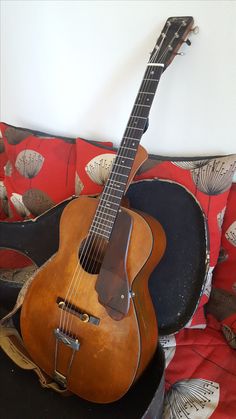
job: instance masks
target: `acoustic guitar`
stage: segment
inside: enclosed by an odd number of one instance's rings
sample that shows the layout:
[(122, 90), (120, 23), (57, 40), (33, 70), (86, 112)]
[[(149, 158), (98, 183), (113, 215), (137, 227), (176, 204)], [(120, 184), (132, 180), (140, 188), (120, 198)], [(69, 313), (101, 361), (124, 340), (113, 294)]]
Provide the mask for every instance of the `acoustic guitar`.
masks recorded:
[(193, 17), (173, 17), (168, 19), (152, 52), (121, 143), (110, 174), (100, 198), (81, 197), (68, 204), (62, 214), (60, 222), (60, 236), (58, 252), (38, 270), (28, 289), (21, 312), (21, 330), (24, 343), (27, 350), (36, 364), (61, 385), (82, 398), (99, 403), (109, 403), (121, 398), (142, 373), (154, 355), (157, 346), (158, 332), (156, 318), (148, 288), (148, 278), (162, 256), (166, 245), (165, 234), (160, 224), (150, 216), (121, 207), (121, 200), (137, 170), (148, 155), (139, 144), (146, 125), (153, 99), (162, 73), (172, 60), (192, 28)]

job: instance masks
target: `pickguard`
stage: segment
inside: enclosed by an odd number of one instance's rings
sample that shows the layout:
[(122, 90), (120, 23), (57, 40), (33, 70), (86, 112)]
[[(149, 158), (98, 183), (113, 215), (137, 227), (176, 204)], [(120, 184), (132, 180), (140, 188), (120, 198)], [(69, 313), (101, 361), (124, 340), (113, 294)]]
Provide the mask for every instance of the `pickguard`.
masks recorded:
[(117, 217), (108, 246), (107, 247), (105, 255), (97, 280), (95, 288), (98, 293), (99, 302), (104, 305), (109, 315), (116, 320), (121, 320), (128, 313), (130, 296), (129, 283), (126, 268), (126, 263), (129, 244), (132, 227), (132, 217), (124, 210), (122, 208)]

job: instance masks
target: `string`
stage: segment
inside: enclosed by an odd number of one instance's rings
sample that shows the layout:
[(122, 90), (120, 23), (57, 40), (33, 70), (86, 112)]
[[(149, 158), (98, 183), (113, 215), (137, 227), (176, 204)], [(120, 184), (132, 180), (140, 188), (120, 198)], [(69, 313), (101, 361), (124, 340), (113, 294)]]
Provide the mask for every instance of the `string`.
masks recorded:
[[(98, 254), (102, 253), (107, 243), (100, 239), (100, 245), (96, 245), (96, 241), (99, 241), (98, 238), (99, 233), (97, 234), (90, 234), (85, 241), (84, 246), (85, 251), (81, 253), (80, 258), (80, 264), (78, 262), (72, 277), (71, 283), (68, 290), (66, 300), (68, 300), (69, 294), (72, 295), (77, 293), (80, 281), (81, 283), (81, 278), (78, 278), (80, 271), (83, 271), (81, 267), (85, 259), (89, 254), (90, 261), (88, 267), (86, 266), (87, 270), (93, 272)], [(112, 185), (114, 185), (123, 173), (116, 173), (114, 177), (113, 169), (116, 165), (118, 169), (122, 167), (121, 163), (122, 159), (127, 160), (127, 157), (129, 157), (129, 151), (125, 149), (125, 154), (122, 154), (122, 148), (124, 143), (126, 147), (130, 147), (135, 140), (132, 136), (134, 133), (135, 127), (130, 127), (125, 131), (126, 137), (130, 136), (132, 139), (125, 138), (125, 142), (121, 144), (120, 150), (121, 152), (117, 156), (113, 164), (111, 177), (109, 179), (109, 186), (105, 192), (102, 196), (95, 214), (94, 220), (96, 220), (97, 226), (93, 224), (91, 225), (98, 229), (101, 224), (100, 224), (96, 213), (103, 209), (103, 217), (101, 217), (102, 221), (106, 222), (110, 222), (107, 217), (110, 217), (110, 214), (106, 207), (102, 208), (102, 205), (106, 199), (106, 195), (110, 196), (109, 194), (113, 188)], [(142, 85), (145, 92), (149, 90), (148, 85), (151, 85), (150, 80), (143, 82)], [(141, 104), (140, 109), (141, 113), (136, 110), (134, 117), (138, 117), (142, 115), (142, 108), (143, 104)], [(163, 58), (169, 51), (167, 46), (166, 50), (158, 60), (162, 60)], [(150, 76), (154, 73), (151, 67), (150, 71), (146, 71), (145, 75)], [(150, 60), (150, 63), (154, 61), (156, 57), (156, 53), (154, 53)], [(145, 103), (151, 92), (144, 95), (144, 103)], [(164, 41), (164, 37), (163, 36), (161, 42), (158, 47), (160, 50), (161, 45)], [(66, 308), (70, 310), (73, 304), (68, 304)], [(77, 287), (75, 291), (76, 282), (76, 278), (80, 280), (77, 281)], [(175, 35), (169, 45), (170, 46), (172, 42), (176, 37)], [(166, 33), (168, 32), (170, 25), (168, 25)], [(137, 105), (136, 101), (133, 110)], [(109, 213), (104, 212), (105, 208)], [(70, 316), (68, 312), (68, 318), (74, 316)], [(140, 94), (140, 90), (137, 97), (137, 99)], [(108, 241), (111, 234), (110, 232), (108, 239)], [(109, 231), (109, 227), (105, 228)], [(141, 137), (143, 133), (143, 128), (141, 135)], [(91, 248), (93, 253), (91, 255)], [(120, 199), (123, 195), (123, 192), (122, 193)], [(74, 283), (72, 288), (73, 281)], [(155, 91), (153, 95), (154, 97)], [(105, 229), (101, 229), (101, 231)], [(95, 256), (96, 250), (97, 252)]]
[[(128, 129), (127, 136), (131, 135), (132, 136), (132, 130), (138, 129), (135, 127), (131, 127)], [(94, 256), (94, 252), (96, 251), (96, 247), (95, 246), (94, 251), (90, 261), (93, 261), (94, 259), (94, 265), (96, 262), (96, 256)], [(160, 49), (161, 45), (163, 42), (167, 32), (170, 25), (168, 25), (167, 30), (162, 39), (160, 45), (159, 43), (158, 49)], [(153, 95), (155, 94), (151, 92), (147, 92), (144, 97), (144, 103), (146, 103), (146, 100), (149, 94), (153, 94)], [(100, 247), (97, 247), (97, 256), (101, 251), (101, 246), (104, 242), (102, 239)], [(133, 137), (131, 138), (131, 142), (135, 140)], [(106, 192), (103, 196), (104, 198), (104, 195), (108, 195), (108, 192)], [(113, 167), (117, 164), (118, 165), (115, 160), (114, 166)], [(155, 53), (152, 58), (153, 61), (154, 59)], [(150, 74), (148, 74), (149, 76), (152, 72), (152, 70), (150, 70)], [(144, 82), (144, 85), (145, 89), (143, 90), (146, 90), (146, 87)], [(139, 96), (140, 92), (140, 90), (138, 94), (137, 98)], [(122, 154), (121, 156), (120, 154), (121, 159), (123, 158)], [(112, 189), (112, 186), (109, 188)], [(174, 39), (176, 36), (172, 38)], [(128, 144), (128, 146), (130, 145), (132, 144)], [(166, 54), (168, 51), (167, 49)], [(105, 247), (106, 245), (102, 246)], [(127, 131), (126, 129), (125, 133)], [(119, 173), (118, 176), (120, 175)], [(146, 84), (148, 84), (147, 82)], [(149, 90), (148, 88), (147, 90)], [(136, 116), (138, 116), (137, 114)], [(125, 138), (127, 138), (126, 136)], [(127, 157), (126, 155), (125, 157)], [(113, 170), (113, 168), (111, 169)], [(99, 228), (98, 226), (97, 228)], [(164, 57), (164, 54), (163, 55)], [(146, 76), (146, 73), (145, 74)], [(143, 135), (143, 132), (142, 133)], [(111, 193), (110, 194), (111, 196)]]
[[(95, 265), (97, 257), (95, 256), (94, 255), (97, 247), (97, 256), (101, 251), (101, 247), (103, 244), (103, 248), (104, 248), (106, 244), (104, 246), (104, 240), (100, 240), (100, 245), (99, 247), (94, 246), (93, 255), (91, 255), (91, 249), (93, 249), (93, 247), (90, 248), (90, 255), (91, 259), (90, 266), (93, 260), (93, 265)], [(136, 128), (132, 127), (127, 131), (128, 137), (128, 135), (132, 135), (132, 130)], [(119, 166), (118, 162), (115, 161), (114, 167), (115, 165)], [(146, 94), (144, 97), (144, 102), (146, 102)], [(95, 235), (93, 240), (95, 241), (97, 237)], [(120, 155), (120, 159), (121, 158), (124, 156)], [(89, 267), (88, 266), (88, 271), (90, 271)], [(120, 176), (120, 174), (117, 174), (117, 176)], [(130, 145), (128, 141), (128, 146)], [(92, 268), (92, 273), (93, 271), (93, 266)], [(133, 141), (133, 138), (130, 140)], [(101, 197), (104, 197), (105, 193), (104, 195)], [(173, 40), (175, 38), (174, 36)], [(98, 225), (97, 228), (99, 228)], [(145, 87), (145, 82), (144, 85)], [(127, 145), (127, 140), (126, 143)], [(118, 160), (117, 158), (116, 160)], [(168, 53), (168, 50), (167, 51)], [(150, 72), (151, 74), (151, 71)], [(107, 193), (108, 195), (108, 192)], [(104, 219), (103, 220), (104, 222)], [(91, 243), (91, 240), (90, 241)], [(88, 247), (89, 249), (89, 246)]]
[[(80, 261), (81, 265), (79, 266), (83, 265), (83, 261), (88, 254), (88, 252), (89, 251), (90, 251), (90, 255), (91, 261), (87, 269), (89, 271), (91, 270), (93, 273), (94, 266), (96, 262), (97, 256), (100, 253), (98, 252), (103, 253), (103, 249), (101, 252), (101, 247), (105, 248), (106, 244), (104, 246), (104, 240), (100, 240), (100, 246), (96, 246), (95, 242), (95, 246), (92, 246), (91, 237), (93, 237), (93, 245), (96, 240), (98, 236), (94, 235), (89, 237), (89, 244), (88, 242), (84, 244), (84, 248), (89, 250), (83, 253), (85, 254), (83, 259), (81, 254), (80, 257)], [(112, 173), (113, 177), (111, 175), (110, 181), (110, 185), (112, 185), (111, 181), (115, 182), (117, 177), (119, 178), (121, 174), (122, 173), (117, 173), (114, 179), (113, 170), (114, 166), (121, 166), (119, 160), (120, 160), (124, 157), (125, 159), (127, 156), (120, 153), (115, 161), (112, 169)], [(126, 129), (127, 134), (126, 137), (131, 136), (133, 135), (132, 130), (137, 129), (133, 127), (130, 127), (127, 131)], [(126, 144), (126, 147), (131, 145), (132, 141), (134, 141), (133, 137), (130, 141), (126, 139), (124, 144)], [(146, 81), (142, 83), (144, 87), (144, 91), (146, 91), (146, 88), (148, 84)], [(106, 194), (110, 195), (109, 194), (109, 190), (104, 194), (102, 196), (101, 202), (102, 204), (102, 199), (104, 199)], [(148, 71), (150, 72), (146, 71), (145, 75), (149, 76), (152, 72), (152, 70)], [(144, 104), (149, 94), (148, 92), (147, 95), (145, 93), (144, 98)], [(76, 269), (72, 279), (72, 282), (77, 272), (77, 269)], [(76, 291), (73, 289), (71, 294), (76, 293), (77, 289)], [(97, 249), (96, 257), (94, 254), (96, 251), (96, 247)], [(94, 249), (92, 255), (91, 253), (91, 249)], [(91, 269), (91, 263), (93, 263), (93, 267)], [(142, 106), (140, 109), (142, 115)], [(103, 218), (103, 221), (107, 220), (107, 216), (106, 219)], [(139, 116), (135, 112), (135, 116)], [(164, 38), (163, 36), (162, 41), (163, 43)], [(166, 53), (169, 52), (167, 48)], [(108, 215), (110, 215), (109, 210), (108, 211)], [(134, 105), (137, 105), (136, 101)], [(88, 244), (87, 249), (86, 248), (87, 243)], [(169, 26), (166, 30), (168, 31)], [(112, 186), (110, 186), (111, 190)], [(99, 228), (98, 225), (97, 228)], [(143, 105), (142, 103), (141, 106)]]

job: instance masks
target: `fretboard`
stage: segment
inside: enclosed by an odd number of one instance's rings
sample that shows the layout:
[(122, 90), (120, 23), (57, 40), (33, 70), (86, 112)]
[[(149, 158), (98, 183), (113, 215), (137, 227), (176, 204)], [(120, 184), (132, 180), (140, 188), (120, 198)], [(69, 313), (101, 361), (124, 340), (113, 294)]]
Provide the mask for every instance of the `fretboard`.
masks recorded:
[(92, 225), (91, 224), (90, 233), (95, 233), (109, 240), (116, 218), (120, 209), (121, 201), (125, 191), (129, 177), (137, 151), (138, 147), (146, 126), (150, 110), (156, 91), (163, 69), (163, 64), (153, 64), (149, 63), (146, 70), (127, 125), (123, 137), (122, 141), (113, 164), (111, 173), (102, 192)]

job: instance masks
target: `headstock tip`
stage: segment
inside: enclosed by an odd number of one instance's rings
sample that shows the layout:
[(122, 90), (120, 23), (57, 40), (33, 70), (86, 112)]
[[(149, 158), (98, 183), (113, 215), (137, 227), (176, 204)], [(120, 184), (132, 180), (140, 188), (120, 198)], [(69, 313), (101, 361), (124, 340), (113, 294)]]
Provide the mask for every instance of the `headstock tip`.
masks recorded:
[(150, 63), (162, 63), (164, 71), (172, 61), (176, 55), (184, 55), (184, 53), (178, 51), (184, 42), (189, 46), (191, 45), (191, 41), (188, 39), (188, 35), (193, 32), (193, 33), (197, 33), (199, 29), (196, 26), (194, 29), (194, 20), (192, 16), (179, 16), (175, 17), (169, 17), (166, 22), (160, 36), (150, 57)]

